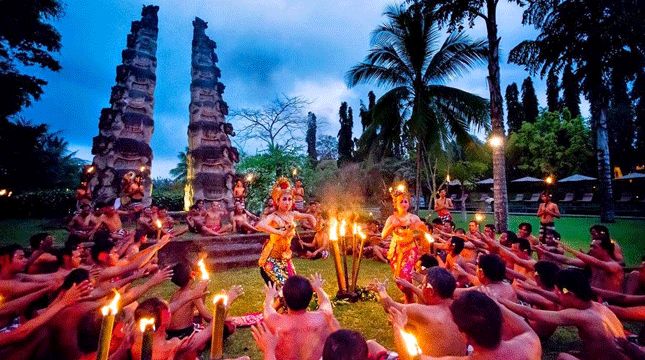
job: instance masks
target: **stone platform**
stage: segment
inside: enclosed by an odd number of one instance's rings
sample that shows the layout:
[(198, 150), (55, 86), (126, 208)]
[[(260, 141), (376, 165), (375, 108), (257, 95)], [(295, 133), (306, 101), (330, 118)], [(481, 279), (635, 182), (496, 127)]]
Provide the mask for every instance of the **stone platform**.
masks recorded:
[[(211, 271), (219, 271), (237, 268), (257, 266), (257, 262), (264, 242), (268, 239), (268, 235), (263, 233), (255, 234), (231, 234), (216, 236), (200, 236), (193, 234), (186, 234), (174, 239), (159, 252), (160, 265), (167, 265), (183, 261), (194, 264), (201, 256), (207, 255), (206, 265)], [(309, 243), (314, 237), (314, 231), (299, 231), (300, 238)], [(293, 241), (297, 242), (299, 237), (295, 236)]]

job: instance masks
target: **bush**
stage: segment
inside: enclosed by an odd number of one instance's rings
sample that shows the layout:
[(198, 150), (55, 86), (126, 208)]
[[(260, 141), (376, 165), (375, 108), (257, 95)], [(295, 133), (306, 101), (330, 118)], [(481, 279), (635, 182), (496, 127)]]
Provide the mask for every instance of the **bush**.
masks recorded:
[(27, 192), (9, 197), (4, 197), (0, 198), (0, 216), (13, 218), (30, 217), (42, 218), (43, 217), (62, 217), (72, 214), (76, 208), (76, 203), (74, 190), (70, 189), (51, 189), (53, 190)]
[(183, 190), (175, 189), (157, 189), (153, 187), (152, 198), (152, 203), (154, 206), (163, 207), (171, 211), (179, 211), (183, 210), (184, 204), (184, 194)]

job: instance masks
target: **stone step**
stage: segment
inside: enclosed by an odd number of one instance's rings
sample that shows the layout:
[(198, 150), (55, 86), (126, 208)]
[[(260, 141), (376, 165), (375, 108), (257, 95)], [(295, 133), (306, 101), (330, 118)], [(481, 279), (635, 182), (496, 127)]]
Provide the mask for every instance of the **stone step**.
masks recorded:
[(221, 243), (217, 244), (213, 244), (204, 246), (201, 250), (209, 254), (209, 257), (217, 258), (229, 256), (249, 254), (260, 254), (262, 247), (262, 243)]
[(250, 267), (257, 266), (257, 262), (259, 258), (259, 254), (253, 254), (239, 255), (214, 258), (210, 257), (206, 260), (207, 265), (209, 269), (218, 270), (225, 270), (234, 268), (245, 267)]

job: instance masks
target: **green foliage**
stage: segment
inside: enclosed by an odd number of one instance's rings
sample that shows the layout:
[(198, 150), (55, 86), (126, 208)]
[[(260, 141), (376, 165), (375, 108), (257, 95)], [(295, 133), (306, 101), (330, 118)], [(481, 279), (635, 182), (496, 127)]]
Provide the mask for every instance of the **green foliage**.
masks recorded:
[(53, 0), (41, 1), (25, 0), (23, 1), (0, 1), (0, 83), (2, 87), (3, 94), (0, 98), (0, 120), (6, 120), (8, 116), (18, 113), (25, 106), (29, 106), (33, 100), (39, 99), (47, 82), (35, 76), (25, 74), (20, 71), (35, 65), (58, 72), (60, 65), (51, 53), (60, 51), (61, 45), (61, 36), (52, 25), (46, 22), (62, 17), (63, 11), (62, 1)]
[(183, 189), (173, 188), (158, 188), (153, 186), (152, 197), (152, 201), (153, 205), (165, 208), (171, 211), (179, 211), (183, 210), (184, 204), (184, 193)]
[(67, 142), (57, 133), (50, 132), (48, 126), (44, 124), (35, 125), (25, 121), (13, 122), (0, 119), (0, 171), (0, 188), (6, 188), (12, 190), (16, 195), (22, 192), (46, 189), (76, 188), (84, 161), (74, 157), (75, 153), (69, 151)]
[(537, 117), (539, 113), (539, 106), (538, 101), (533, 84), (531, 77), (527, 77), (522, 84), (522, 106), (524, 114), (524, 121), (534, 122)]
[(571, 64), (567, 64), (564, 68), (562, 76), (562, 84), (561, 84), (563, 92), (562, 105), (563, 108), (567, 108), (573, 117), (576, 117), (580, 115), (580, 91), (578, 81), (575, 76), (573, 72)]
[(589, 174), (593, 166), (593, 152), (591, 146), (591, 138), (590, 131), (585, 125), (581, 117), (571, 118), (570, 112), (566, 110), (562, 112), (543, 112), (534, 123), (525, 122), (518, 132), (511, 134), (508, 141), (507, 154), (510, 164), (514, 164), (518, 171), (518, 175), (527, 175), (539, 177), (553, 173), (558, 178), (577, 173)]
[(177, 156), (178, 160), (176, 167), (170, 170), (170, 174), (173, 178), (173, 180), (179, 182), (184, 183), (186, 182), (188, 169), (187, 156), (189, 149), (187, 146), (184, 151), (179, 152)]
[(548, 111), (552, 112), (554, 111), (558, 111), (560, 107), (559, 100), (559, 81), (558, 76), (555, 71), (550, 71), (548, 75), (546, 84), (547, 88), (546, 90), (547, 100), (547, 105)]
[(24, 192), (19, 194), (14, 194), (11, 198), (4, 197), (0, 198), (0, 216), (5, 217), (19, 218), (26, 217), (34, 217), (38, 218), (45, 217), (60, 217), (70, 215), (76, 208), (76, 203), (74, 190), (70, 189), (53, 189), (45, 191)]
[(336, 137), (329, 135), (322, 135), (318, 137), (316, 147), (319, 158), (319, 160), (336, 160), (338, 157), (338, 140)]
[(307, 129), (306, 136), (307, 150), (307, 154), (313, 166), (318, 160), (318, 156), (316, 146), (316, 134), (317, 128), (316, 115), (312, 112), (308, 112)]
[(516, 83), (514, 82), (507, 86), (505, 94), (506, 105), (507, 121), (509, 133), (515, 132), (519, 130), (524, 120), (524, 114), (522, 106), (519, 100), (519, 91)]
[(354, 146), (352, 137), (353, 121), (353, 115), (352, 108), (348, 106), (347, 102), (342, 102), (339, 109), (339, 116), (340, 128), (338, 134), (338, 165), (342, 167), (342, 164), (353, 161)]

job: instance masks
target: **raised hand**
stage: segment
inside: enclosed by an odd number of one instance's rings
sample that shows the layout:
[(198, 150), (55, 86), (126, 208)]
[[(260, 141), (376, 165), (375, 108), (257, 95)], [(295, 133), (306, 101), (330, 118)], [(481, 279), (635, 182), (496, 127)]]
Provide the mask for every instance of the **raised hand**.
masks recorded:
[(265, 285), (265, 294), (266, 298), (274, 299), (278, 296), (279, 292), (276, 287), (274, 283), (270, 282), (269, 284)]
[(405, 288), (412, 289), (416, 288), (415, 287), (413, 284), (403, 278), (397, 277), (395, 280), (396, 284)]
[(265, 353), (268, 351), (274, 351), (277, 345), (278, 341), (278, 337), (266, 326), (264, 322), (260, 322), (260, 323), (251, 327), (252, 335), (258, 347), (261, 351)]
[(312, 275), (311, 275), (309, 279), (313, 289), (322, 289), (322, 287), (325, 281), (322, 277), (320, 273), (316, 273)]
[(227, 292), (228, 303), (229, 305), (233, 303), (236, 299), (243, 295), (244, 295), (244, 290), (242, 286), (240, 285), (233, 285)]
[(74, 304), (80, 300), (84, 297), (89, 295), (91, 291), (91, 285), (89, 281), (85, 280), (79, 284), (75, 284), (66, 291), (62, 295), (59, 300), (64, 306), (68, 306)]
[(173, 271), (172, 267), (168, 266), (158, 271), (151, 277), (149, 281), (154, 284), (160, 284), (165, 281), (171, 279), (173, 275)]
[(375, 278), (372, 281), (368, 286), (368, 289), (378, 292), (380, 294), (386, 292), (386, 288), (388, 281), (387, 279), (381, 281)]

